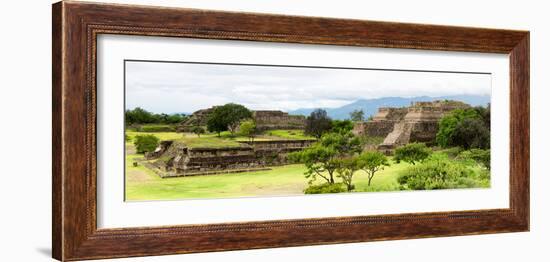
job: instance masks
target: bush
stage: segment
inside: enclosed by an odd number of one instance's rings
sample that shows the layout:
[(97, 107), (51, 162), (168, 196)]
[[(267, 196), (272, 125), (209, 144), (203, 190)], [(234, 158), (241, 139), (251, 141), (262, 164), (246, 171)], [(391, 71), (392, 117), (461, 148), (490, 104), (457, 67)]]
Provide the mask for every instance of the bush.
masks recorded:
[(139, 135), (135, 137), (135, 139), (134, 144), (136, 148), (137, 153), (140, 153), (151, 152), (155, 150), (159, 143), (159, 139), (156, 136), (152, 135)]
[(304, 192), (306, 194), (318, 194), (331, 193), (335, 193), (348, 192), (342, 183), (336, 183), (332, 184), (328, 183), (323, 183), (325, 184), (316, 185), (312, 185), (305, 189)]
[(488, 185), (488, 181), (485, 181), (486, 178), (476, 172), (471, 168), (459, 162), (455, 162), (448, 159), (442, 159), (441, 157), (437, 157), (424, 162), (418, 165), (412, 166), (405, 170), (398, 178), (398, 182), (401, 186), (402, 189), (422, 190), (439, 189), (464, 188), (483, 187)]
[(418, 162), (422, 162), (431, 155), (432, 151), (431, 149), (427, 147), (424, 143), (411, 143), (400, 147), (395, 150), (394, 159), (398, 164), (400, 161), (404, 161), (414, 165)]
[(458, 147), (450, 147), (452, 148), (448, 148), (438, 151), (445, 154), (449, 157), (447, 158), (449, 158), (453, 159), (457, 157), (463, 150), (462, 148)]
[(476, 149), (472, 149), (470, 150), (464, 151), (459, 154), (458, 158), (461, 159), (468, 160), (472, 160), (479, 164), (483, 165), (486, 169), (490, 170), (491, 166), (491, 161), (490, 150)]
[(170, 125), (144, 125), (139, 128), (140, 133), (141, 132), (175, 132), (176, 130), (176, 128), (174, 126)]

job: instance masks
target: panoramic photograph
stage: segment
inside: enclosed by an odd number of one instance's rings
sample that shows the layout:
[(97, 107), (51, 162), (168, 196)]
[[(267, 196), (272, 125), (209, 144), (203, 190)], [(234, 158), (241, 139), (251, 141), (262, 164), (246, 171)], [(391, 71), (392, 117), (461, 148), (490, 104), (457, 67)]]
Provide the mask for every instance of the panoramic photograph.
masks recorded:
[(476, 72), (455, 72), (302, 66), (125, 60), (125, 135), (125, 201), (230, 198), (411, 191), (420, 190), (482, 189), (491, 187), (491, 141), (490, 128), (491, 74)]

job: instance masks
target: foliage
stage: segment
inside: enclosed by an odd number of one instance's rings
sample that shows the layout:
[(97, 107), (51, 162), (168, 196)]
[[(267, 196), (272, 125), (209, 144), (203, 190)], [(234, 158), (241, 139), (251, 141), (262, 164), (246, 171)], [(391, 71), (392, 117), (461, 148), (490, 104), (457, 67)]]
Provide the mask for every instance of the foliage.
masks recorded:
[(215, 108), (209, 117), (207, 121), (207, 127), (209, 131), (218, 133), (219, 136), (221, 132), (229, 130), (233, 136), (241, 120), (252, 117), (252, 112), (245, 107), (238, 104), (230, 103)]
[(151, 152), (155, 150), (158, 145), (160, 140), (155, 136), (153, 135), (137, 135), (134, 140), (134, 144), (136, 148), (136, 151), (139, 153)]
[(475, 162), (480, 164), (486, 168), (486, 169), (490, 170), (491, 166), (491, 156), (490, 151), (489, 149), (483, 150), (485, 149), (478, 149), (474, 148), (474, 149), (467, 150), (460, 153), (458, 157), (460, 159), (469, 159), (475, 161)]
[(138, 128), (138, 131), (141, 132), (175, 132), (176, 130), (174, 126), (173, 125), (157, 124), (147, 124)]
[(350, 112), (350, 117), (351, 121), (356, 122), (360, 122), (364, 121), (364, 111), (361, 109), (357, 109)]
[(461, 188), (466, 188), (483, 187), (488, 185), (488, 179), (477, 173), (471, 168), (459, 162), (448, 160), (450, 159), (438, 157), (436, 158), (430, 158), (429, 160), (417, 165), (409, 167), (407, 170), (398, 177), (398, 181), (401, 185), (403, 189), (422, 190)]
[(374, 145), (376, 146), (380, 144), (384, 141), (385, 137), (363, 135), (359, 137), (359, 139), (362, 145)]
[(125, 121), (126, 125), (141, 124), (176, 124), (181, 122), (185, 120), (187, 116), (183, 114), (155, 114), (147, 111), (139, 107), (137, 107), (132, 110), (125, 110)]
[(350, 133), (326, 133), (320, 140), (309, 147), (301, 151), (289, 154), (289, 159), (295, 162), (305, 163), (307, 170), (304, 174), (311, 184), (317, 177), (321, 177), (329, 183), (334, 184), (334, 173), (339, 165), (339, 158), (346, 156), (350, 156), (361, 151), (361, 147), (359, 139)]
[(338, 166), (337, 171), (338, 175), (342, 180), (343, 184), (346, 185), (347, 192), (351, 192), (355, 187), (353, 184), (353, 177), (355, 173), (359, 170), (359, 166), (358, 157), (349, 157), (347, 158), (343, 158), (338, 160)]
[(451, 159), (458, 157), (458, 156), (463, 150), (462, 148), (458, 147), (449, 147), (451, 148), (446, 148), (438, 151), (438, 152), (445, 154)]
[(329, 131), (332, 127), (332, 122), (330, 117), (328, 116), (326, 111), (322, 109), (315, 109), (306, 119), (305, 134), (313, 136), (319, 138), (325, 133)]
[(332, 132), (339, 133), (346, 133), (351, 132), (354, 126), (354, 124), (352, 121), (348, 120), (332, 120), (331, 126), (332, 126), (330, 131)]
[(304, 190), (305, 195), (306, 194), (316, 194), (335, 193), (339, 193), (344, 192), (347, 190), (343, 187), (343, 183), (336, 183), (332, 184), (328, 183), (322, 183), (324, 184), (316, 185), (311, 185)]
[(432, 150), (423, 143), (411, 143), (400, 147), (396, 149), (394, 155), (394, 159), (396, 163), (400, 163), (400, 161), (404, 161), (413, 165), (417, 162), (422, 162), (432, 154)]
[(452, 144), (466, 149), (475, 148), (480, 148), (485, 149), (490, 148), (490, 131), (484, 124), (483, 119), (464, 119), (462, 122), (458, 123), (451, 137)]
[(195, 134), (200, 138), (200, 135), (205, 133), (206, 131), (203, 127), (199, 126), (197, 126), (193, 128), (192, 131)]
[(386, 166), (390, 166), (387, 157), (383, 154), (377, 151), (369, 151), (359, 155), (357, 159), (357, 168), (363, 170), (367, 173), (368, 177), (368, 186), (370, 186), (373, 178), (378, 171), (382, 170)]
[(444, 147), (459, 146), (465, 149), (476, 148), (486, 149), (490, 147), (490, 108), (477, 107), (476, 108), (462, 109), (458, 109), (454, 110), (450, 113), (442, 118), (439, 123), (439, 129), (436, 137), (436, 141), (440, 146)]
[(243, 121), (240, 123), (240, 127), (239, 129), (240, 135), (248, 137), (251, 142), (253, 142), (256, 130), (256, 126), (254, 121), (252, 120), (245, 120), (247, 121)]

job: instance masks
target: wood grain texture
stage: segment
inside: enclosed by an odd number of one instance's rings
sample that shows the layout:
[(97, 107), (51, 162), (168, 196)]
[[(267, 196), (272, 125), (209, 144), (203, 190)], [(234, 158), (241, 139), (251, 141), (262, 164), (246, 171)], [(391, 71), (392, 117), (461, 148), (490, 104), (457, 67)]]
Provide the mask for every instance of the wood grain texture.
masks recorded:
[[(335, 19), (211, 11), (187, 9), (72, 2), (60, 2), (53, 5), (52, 95), (53, 213), (53, 257), (62, 261), (74, 260), (214, 251), (368, 241), (523, 231), (529, 230), (529, 32), (519, 31)], [(96, 220), (96, 73), (96, 44), (98, 34), (116, 34), (296, 43), (433, 50), (501, 53), (510, 54), (511, 119), (510, 208), (490, 210), (306, 219), (259, 222), (114, 229), (97, 229)]]

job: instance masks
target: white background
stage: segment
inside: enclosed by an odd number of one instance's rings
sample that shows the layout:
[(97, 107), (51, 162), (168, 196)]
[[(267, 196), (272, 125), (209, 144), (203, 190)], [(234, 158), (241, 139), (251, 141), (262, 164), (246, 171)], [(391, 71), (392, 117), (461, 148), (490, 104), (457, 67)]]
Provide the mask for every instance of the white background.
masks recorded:
[[(318, 1), (313, 0), (303, 1), (246, 1), (242, 0), (224, 1), (134, 1), (121, 2), (142, 3), (215, 9), (381, 20), (499, 28), (526, 29), (531, 31), (531, 190), (531, 233), (521, 233), (366, 243), (244, 251), (128, 259), (123, 261), (279, 261), (283, 260), (322, 261), (362, 260), (385, 261), (548, 261), (549, 257), (545, 249), (550, 241), (550, 213), (548, 209), (550, 178), (546, 163), (548, 152), (544, 149), (549, 147), (546, 99), (550, 98), (548, 74), (549, 62), (550, 31), (545, 1), (423, 1)], [(2, 214), (0, 218), (0, 239), (2, 246), (0, 255), (1, 261), (48, 261), (50, 256), (51, 234), (51, 131), (51, 20), (51, 1), (13, 1), (4, 3), (0, 12), (2, 38), (0, 52), (1, 75), (0, 80), (0, 109), (2, 119), (0, 123), (0, 160), (2, 164), (0, 191)]]

